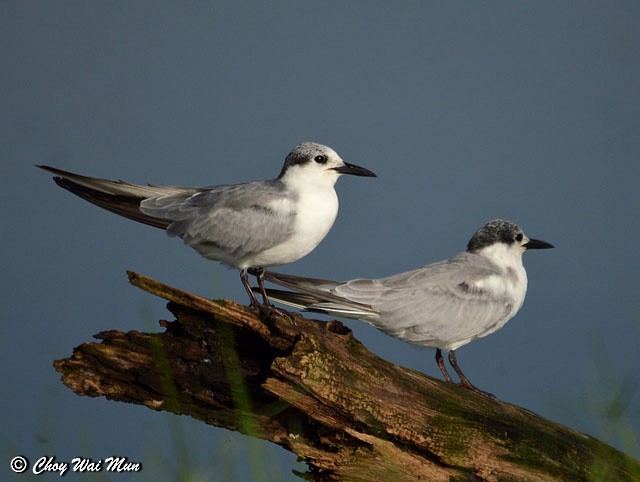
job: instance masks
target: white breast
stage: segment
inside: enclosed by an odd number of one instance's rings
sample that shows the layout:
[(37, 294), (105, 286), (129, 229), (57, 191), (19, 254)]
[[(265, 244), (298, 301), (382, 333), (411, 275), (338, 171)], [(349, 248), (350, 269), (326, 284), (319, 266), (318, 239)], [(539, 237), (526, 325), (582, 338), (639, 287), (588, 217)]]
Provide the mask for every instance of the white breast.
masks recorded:
[[(337, 195), (333, 187), (321, 186), (307, 186), (299, 195), (298, 199), (289, 206), (295, 213), (295, 227), (292, 236), (282, 243), (261, 253), (251, 260), (251, 266), (259, 266), (264, 267), (291, 263), (301, 258), (313, 250), (324, 238), (331, 228), (336, 218), (338, 210), (338, 200)], [(276, 209), (282, 209), (284, 206), (270, 206)], [(293, 201), (282, 201), (289, 203)]]
[(523, 268), (519, 274), (514, 269), (508, 269), (504, 275), (493, 275), (482, 279), (473, 284), (477, 288), (493, 294), (497, 297), (513, 300), (514, 309), (514, 314), (522, 305), (526, 293), (527, 283), (526, 273)]
[(523, 304), (527, 288), (527, 277), (525, 269), (522, 263), (522, 250), (514, 245), (508, 246), (502, 243), (498, 243), (482, 250), (481, 255), (489, 259), (500, 269), (501, 273), (485, 277), (473, 284), (478, 288), (494, 294), (498, 298), (503, 298), (511, 303), (513, 308), (509, 317), (514, 316)]

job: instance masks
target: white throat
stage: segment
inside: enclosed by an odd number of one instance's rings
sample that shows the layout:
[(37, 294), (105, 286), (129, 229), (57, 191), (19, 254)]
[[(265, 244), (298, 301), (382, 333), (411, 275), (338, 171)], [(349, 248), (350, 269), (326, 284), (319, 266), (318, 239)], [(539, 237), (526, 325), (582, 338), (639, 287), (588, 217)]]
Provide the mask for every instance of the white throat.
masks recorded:
[(508, 244), (498, 242), (483, 248), (476, 253), (488, 259), (500, 268), (505, 269), (511, 268), (516, 269), (523, 266), (522, 261), (523, 248), (515, 245), (506, 245)]
[(509, 245), (502, 243), (496, 243), (478, 251), (477, 254), (484, 257), (493, 263), (501, 272), (499, 275), (492, 275), (482, 279), (475, 283), (477, 287), (491, 292), (498, 296), (503, 296), (512, 300), (513, 308), (512, 316), (518, 311), (524, 301), (527, 288), (527, 276), (522, 261), (523, 248), (516, 244)]
[(293, 166), (282, 176), (281, 181), (291, 190), (298, 193), (302, 193), (307, 190), (330, 189), (332, 190), (335, 185), (340, 174), (334, 170), (326, 169), (322, 166), (314, 165), (307, 165), (303, 166)]

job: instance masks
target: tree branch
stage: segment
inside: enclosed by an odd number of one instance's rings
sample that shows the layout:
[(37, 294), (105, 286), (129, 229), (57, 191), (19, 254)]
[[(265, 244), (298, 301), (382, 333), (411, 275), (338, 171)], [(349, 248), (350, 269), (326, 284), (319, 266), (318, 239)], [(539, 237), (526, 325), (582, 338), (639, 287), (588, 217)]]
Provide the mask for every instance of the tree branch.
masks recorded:
[(55, 361), (54, 366), (62, 375), (62, 381), (78, 394), (144, 405), (150, 408), (189, 415), (204, 422), (271, 441), (304, 458), (311, 468), (306, 477), (327, 480), (410, 480), (539, 481), (560, 480), (638, 480), (640, 463), (595, 439), (542, 418), (522, 408), (486, 398), (381, 359), (368, 351), (341, 322), (311, 320), (295, 315), (296, 326), (280, 315), (264, 322), (254, 310), (227, 300), (212, 301), (177, 289), (129, 271), (130, 283), (169, 301), (168, 308), (177, 320), (160, 322), (164, 333), (105, 331), (94, 336), (102, 342), (85, 343), (75, 349), (71, 358)]

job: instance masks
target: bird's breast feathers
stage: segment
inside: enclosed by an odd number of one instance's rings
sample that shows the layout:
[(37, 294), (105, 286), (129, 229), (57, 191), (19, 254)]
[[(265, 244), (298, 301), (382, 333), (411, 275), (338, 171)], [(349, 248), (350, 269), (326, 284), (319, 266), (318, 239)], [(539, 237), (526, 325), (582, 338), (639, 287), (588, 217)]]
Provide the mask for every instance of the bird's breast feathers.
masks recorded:
[(304, 192), (296, 198), (285, 198), (273, 200), (267, 205), (275, 214), (293, 214), (293, 228), (289, 237), (281, 243), (255, 256), (252, 266), (270, 266), (291, 263), (311, 252), (324, 238), (332, 227), (338, 212), (338, 200), (334, 189), (322, 189)]
[(523, 267), (508, 267), (503, 274), (491, 274), (467, 283), (471, 288), (483, 293), (494, 299), (502, 299), (509, 300), (509, 304), (511, 304), (516, 312), (520, 308), (525, 298), (527, 286), (527, 278), (526, 273)]

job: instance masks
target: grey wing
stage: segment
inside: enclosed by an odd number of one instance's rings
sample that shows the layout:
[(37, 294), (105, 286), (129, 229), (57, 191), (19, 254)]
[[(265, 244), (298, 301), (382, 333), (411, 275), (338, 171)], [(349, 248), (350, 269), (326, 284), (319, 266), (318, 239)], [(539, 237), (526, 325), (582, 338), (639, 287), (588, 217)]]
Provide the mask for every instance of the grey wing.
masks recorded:
[(190, 196), (176, 195), (164, 196), (148, 199), (142, 202), (140, 206), (141, 211), (152, 216), (164, 218), (172, 221), (167, 230), (169, 234), (182, 237), (185, 243), (194, 247), (210, 245), (229, 253), (234, 257), (240, 257), (270, 248), (286, 240), (292, 233), (295, 212), (291, 209), (288, 197), (278, 184), (269, 181), (205, 188)]
[(483, 336), (502, 326), (510, 317), (513, 310), (512, 300), (498, 297), (489, 292), (474, 287), (474, 283), (480, 279), (497, 273), (491, 265), (466, 253), (462, 253), (455, 258), (380, 280), (354, 280), (335, 287), (335, 294), (356, 302), (370, 305), (380, 316), (361, 319), (394, 336), (412, 342), (429, 346), (453, 349), (478, 337)]
[(274, 298), (287, 302), (295, 302), (295, 306), (305, 306), (307, 310), (320, 311), (365, 320), (386, 331), (402, 331), (413, 328), (419, 319), (431, 318), (440, 319), (439, 310), (445, 309), (457, 299), (474, 300), (482, 298), (483, 294), (478, 290), (474, 293), (466, 287), (472, 285), (475, 280), (495, 272), (482, 266), (469, 266), (459, 259), (460, 256), (414, 270), (379, 279), (366, 279), (360, 278), (342, 282), (269, 272), (265, 272), (265, 279), (296, 291), (291, 293), (274, 290)]

